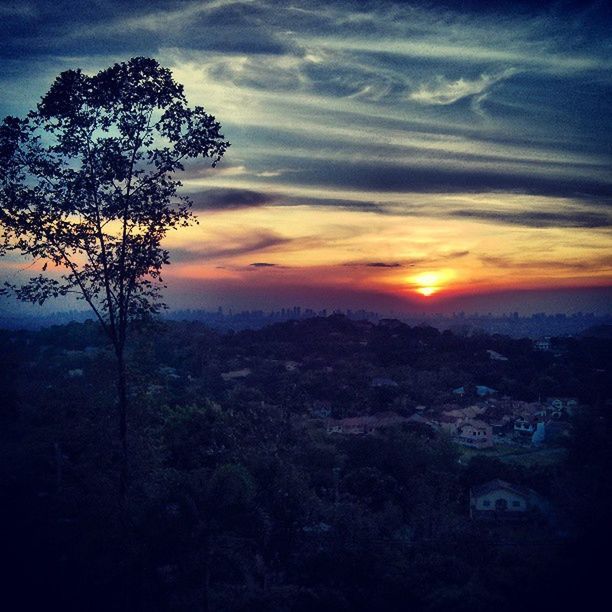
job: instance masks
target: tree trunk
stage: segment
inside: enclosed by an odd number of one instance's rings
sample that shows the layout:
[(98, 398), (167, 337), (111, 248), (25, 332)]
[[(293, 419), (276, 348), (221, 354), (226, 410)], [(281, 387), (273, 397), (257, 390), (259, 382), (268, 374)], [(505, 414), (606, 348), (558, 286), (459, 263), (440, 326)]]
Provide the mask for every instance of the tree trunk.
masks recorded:
[(116, 350), (118, 371), (117, 382), (118, 404), (120, 441), (121, 446), (120, 463), (120, 474), (119, 493), (121, 506), (123, 507), (125, 500), (127, 490), (128, 478), (128, 459), (127, 436), (127, 384), (125, 362), (124, 360), (123, 347)]
[(209, 612), (210, 608), (210, 563), (212, 552), (208, 535), (207, 537), (205, 547), (203, 563), (203, 586), (201, 612)]

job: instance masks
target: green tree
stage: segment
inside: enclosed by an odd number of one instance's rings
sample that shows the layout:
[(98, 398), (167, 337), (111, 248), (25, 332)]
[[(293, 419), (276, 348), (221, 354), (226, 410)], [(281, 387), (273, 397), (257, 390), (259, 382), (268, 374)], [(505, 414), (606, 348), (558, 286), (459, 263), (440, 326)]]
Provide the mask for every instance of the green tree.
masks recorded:
[(125, 496), (128, 472), (127, 429), (127, 402), (125, 348), (130, 323), (150, 316), (163, 307), (160, 292), (164, 286), (160, 271), (170, 256), (161, 244), (168, 231), (194, 223), (190, 200), (177, 192), (181, 184), (175, 176), (189, 159), (210, 158), (214, 167), (229, 146), (220, 132), (220, 124), (200, 106), (189, 108), (181, 85), (175, 82), (170, 71), (149, 58), (138, 57), (112, 66), (91, 77), (76, 69), (61, 73), (36, 108), (24, 118), (6, 117), (0, 127), (0, 256), (13, 251), (34, 261), (41, 273), (20, 285), (5, 283), (3, 291), (23, 301), (42, 304), (49, 298), (74, 294), (88, 304), (112, 344), (116, 356), (118, 405), (121, 448), (121, 500)]

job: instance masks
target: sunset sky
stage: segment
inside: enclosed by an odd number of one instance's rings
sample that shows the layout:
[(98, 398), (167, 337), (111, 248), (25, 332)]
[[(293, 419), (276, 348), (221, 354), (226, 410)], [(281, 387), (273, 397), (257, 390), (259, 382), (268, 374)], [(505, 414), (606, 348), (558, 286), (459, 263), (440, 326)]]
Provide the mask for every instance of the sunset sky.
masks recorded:
[[(279, 308), (296, 304), (317, 308), (366, 308), (384, 311), (610, 311), (612, 276), (611, 206), (612, 202), (612, 18), (608, 2), (578, 3), (466, 2), (460, 12), (451, 7), (460, 3), (228, 0), (169, 2), (24, 1), (0, 3), (0, 115), (25, 115), (62, 70), (79, 67), (91, 73), (139, 54), (154, 57), (183, 83), (190, 103), (202, 105), (220, 121), (232, 146), (217, 169), (199, 161), (188, 168), (182, 183), (193, 199), (201, 224), (169, 236), (168, 301), (175, 307)], [(6, 275), (18, 274), (4, 263)]]

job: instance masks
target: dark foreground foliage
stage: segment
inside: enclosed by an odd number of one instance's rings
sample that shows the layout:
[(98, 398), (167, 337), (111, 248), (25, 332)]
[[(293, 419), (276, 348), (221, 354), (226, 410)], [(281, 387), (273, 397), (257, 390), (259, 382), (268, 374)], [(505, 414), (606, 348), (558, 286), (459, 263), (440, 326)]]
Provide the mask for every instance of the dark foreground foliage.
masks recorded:
[[(131, 480), (126, 521), (119, 512), (112, 362), (95, 324), (77, 324), (35, 332), (2, 332), (1, 369), (3, 397), (0, 432), (3, 545), (8, 566), (2, 598), (17, 597), (19, 610), (74, 610), (351, 611), (455, 611), (587, 609), (604, 589), (609, 545), (611, 438), (607, 387), (598, 370), (610, 369), (610, 343), (589, 338), (569, 342), (560, 358), (533, 353), (528, 343), (497, 337), (462, 338), (428, 329), (381, 326), (370, 328), (333, 318), (221, 336), (196, 324), (175, 324), (135, 334), (129, 362), (133, 411), (130, 422)], [(331, 399), (335, 409), (349, 414), (390, 408), (409, 411), (412, 403), (444, 401), (448, 388), (471, 382), (499, 386), (527, 399), (552, 387), (578, 396), (589, 405), (576, 417), (566, 459), (559, 465), (529, 469), (481, 456), (462, 466), (455, 446), (441, 434), (406, 425), (368, 436), (329, 436), (317, 423), (303, 416), (312, 400)], [(537, 489), (555, 504), (560, 520), (498, 526), (469, 520), (468, 489), (495, 476)], [(372, 391), (367, 381), (384, 374), (402, 381), (397, 391)], [(249, 366), (251, 374), (239, 382), (224, 379), (220, 374)], [(491, 363), (485, 359), (488, 348), (513, 357), (509, 362)], [(300, 362), (300, 369), (286, 369), (284, 359)]]

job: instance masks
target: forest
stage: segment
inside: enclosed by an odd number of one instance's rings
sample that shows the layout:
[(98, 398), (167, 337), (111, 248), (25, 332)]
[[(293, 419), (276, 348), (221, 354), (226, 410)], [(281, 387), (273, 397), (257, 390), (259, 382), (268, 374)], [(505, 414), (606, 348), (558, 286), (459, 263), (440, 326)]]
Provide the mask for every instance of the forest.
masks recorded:
[[(530, 341), (483, 334), (466, 337), (385, 319), (376, 324), (334, 316), (281, 323), (257, 331), (217, 332), (195, 322), (165, 322), (132, 328), (127, 356), (129, 484), (126, 497), (121, 501), (113, 356), (99, 327), (92, 321), (29, 331), (1, 331), (0, 373), (3, 391), (0, 437), (3, 526), (7, 564), (5, 601), (15, 595), (21, 609), (101, 610), (310, 611), (551, 609), (560, 605), (586, 606), (604, 590), (610, 532), (612, 444), (608, 374), (612, 355), (609, 339), (599, 330), (574, 338), (553, 338), (554, 352), (537, 352)], [(571, 418), (571, 436), (562, 441), (563, 458), (549, 465), (511, 463), (483, 452), (462, 459), (462, 450), (445, 433), (412, 421), (366, 435), (330, 435), (312, 410), (325, 403), (335, 418), (390, 412), (408, 416), (424, 405), (430, 411), (450, 401), (468, 406), (473, 385), (491, 385), (502, 395), (528, 401), (551, 394), (578, 398), (581, 407)], [(536, 516), (517, 524), (482, 522), (470, 519), (469, 490), (495, 478), (533, 489), (550, 501), (555, 516)], [(376, 377), (397, 381), (394, 386), (372, 386)], [(464, 385), (468, 396), (457, 399), (451, 389)], [(507, 361), (491, 361), (488, 350), (507, 356)]]

